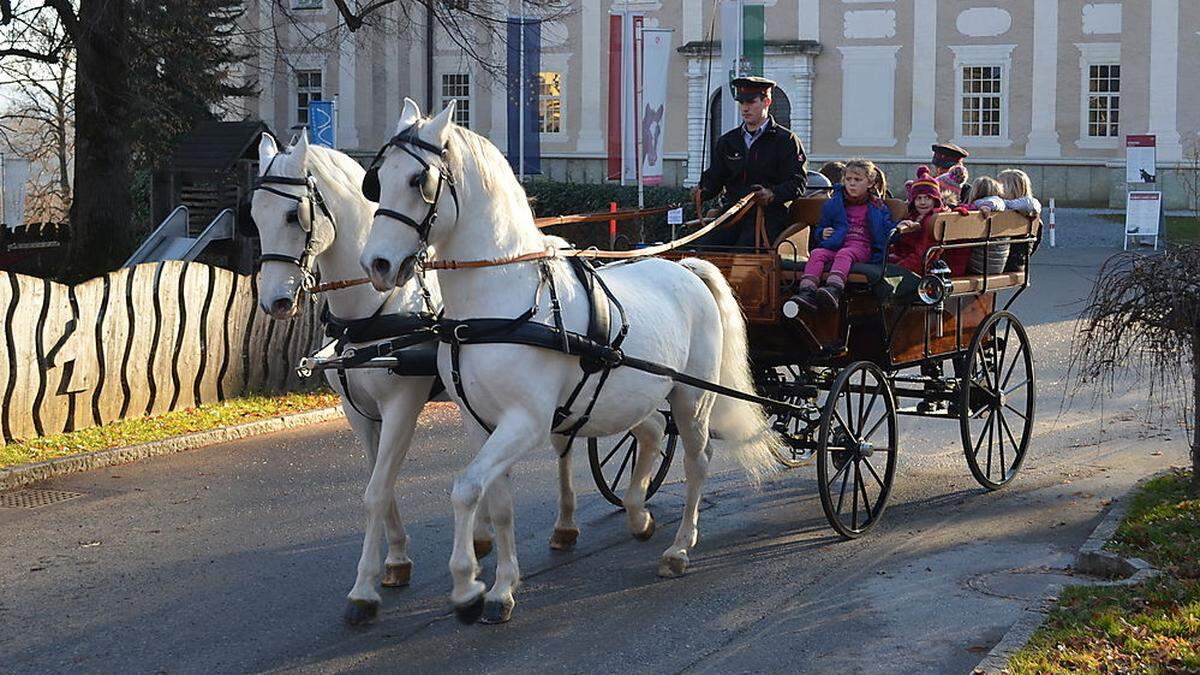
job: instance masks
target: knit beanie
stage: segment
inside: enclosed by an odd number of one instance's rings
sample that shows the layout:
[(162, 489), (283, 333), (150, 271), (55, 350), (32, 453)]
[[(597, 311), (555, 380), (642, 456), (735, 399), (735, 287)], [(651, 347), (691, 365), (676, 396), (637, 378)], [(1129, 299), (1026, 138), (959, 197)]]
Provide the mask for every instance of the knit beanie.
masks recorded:
[(929, 169), (925, 166), (920, 166), (917, 170), (917, 178), (906, 183), (906, 191), (910, 204), (914, 201), (917, 196), (924, 195), (931, 197), (940, 205), (942, 201), (941, 198), (941, 187), (938, 180), (934, 179)]
[(936, 178), (940, 188), (957, 194), (968, 181), (969, 175), (964, 165), (960, 164), (956, 164), (946, 172)]

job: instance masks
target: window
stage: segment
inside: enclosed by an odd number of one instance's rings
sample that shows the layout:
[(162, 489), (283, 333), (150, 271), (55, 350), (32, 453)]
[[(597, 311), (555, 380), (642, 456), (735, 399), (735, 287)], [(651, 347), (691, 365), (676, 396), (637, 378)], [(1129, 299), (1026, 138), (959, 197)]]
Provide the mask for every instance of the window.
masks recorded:
[(449, 9), (456, 10), (465, 11), (469, 9), (469, 0), (443, 0), (443, 4)]
[(1003, 103), (1002, 84), (1002, 66), (962, 66), (962, 88), (961, 121), (960, 134), (965, 137), (998, 137), (1002, 135), (1001, 127)]
[(955, 143), (982, 147), (1008, 147), (1012, 146), (1008, 116), (1008, 99), (1012, 69), (1011, 55), (1016, 44), (974, 44), (948, 46), (954, 55), (955, 83)]
[(538, 74), (539, 80), (538, 113), (538, 128), (541, 133), (560, 133), (562, 129), (562, 96), (561, 73), (545, 71)]
[(318, 100), (323, 100), (322, 93), (322, 74), (320, 70), (297, 71), (297, 101), (296, 118), (297, 124), (307, 124), (309, 120), (308, 106), (311, 101)]
[(442, 86), (441, 98), (443, 110), (452, 100), (457, 102), (453, 123), (469, 129), (471, 116), (470, 99), (470, 75), (465, 73), (456, 73), (454, 74), (443, 74), (441, 78)]
[(1115, 64), (1105, 64), (1101, 65), (1088, 65), (1088, 95), (1086, 136), (1093, 138), (1116, 138), (1119, 134), (1120, 65)]
[(293, 9), (314, 9), (318, 10), (323, 8), (323, 0), (293, 0)]

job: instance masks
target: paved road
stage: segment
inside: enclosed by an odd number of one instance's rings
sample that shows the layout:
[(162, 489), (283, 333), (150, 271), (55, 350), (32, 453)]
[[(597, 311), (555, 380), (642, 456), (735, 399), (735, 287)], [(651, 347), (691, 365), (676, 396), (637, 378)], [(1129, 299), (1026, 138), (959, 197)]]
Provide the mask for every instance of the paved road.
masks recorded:
[(520, 555), (525, 580), (513, 622), (501, 627), (460, 626), (448, 612), (449, 489), (454, 471), (466, 461), (456, 413), (447, 405), (429, 407), (399, 489), (413, 541), (414, 577), (411, 588), (385, 592), (382, 618), (368, 629), (349, 629), (339, 620), (359, 550), (362, 459), (345, 424), (332, 423), (61, 479), (39, 486), (82, 492), (86, 496), (35, 510), (0, 509), (0, 670), (12, 672), (485, 671), (769, 672), (783, 669), (852, 672), (965, 672), (1001, 638), (1024, 606), (1070, 573), (1065, 567), (1108, 503), (1145, 474), (1186, 458), (1182, 433), (1139, 425), (1148, 412), (1137, 393), (1108, 399), (1103, 407), (1081, 398), (1061, 413), (1071, 322), (1103, 249), (1057, 249), (1038, 256), (1036, 288), (1017, 304), (1035, 345), (1042, 397), (1033, 450), (1017, 483), (995, 494), (982, 491), (968, 475), (952, 422), (902, 418), (902, 458), (891, 505), (881, 525), (867, 538), (847, 543), (832, 536), (822, 517), (812, 467), (782, 474), (761, 488), (751, 488), (729, 464), (719, 465), (701, 515), (701, 541), (688, 576), (662, 581), (654, 573), (683, 503), (677, 475), (652, 502), (662, 528), (650, 543), (635, 543), (625, 531), (624, 521), (591, 487), (583, 461), (577, 468), (582, 536), (575, 553), (553, 553), (545, 546), (554, 517), (554, 463), (550, 456), (525, 461), (516, 480)]

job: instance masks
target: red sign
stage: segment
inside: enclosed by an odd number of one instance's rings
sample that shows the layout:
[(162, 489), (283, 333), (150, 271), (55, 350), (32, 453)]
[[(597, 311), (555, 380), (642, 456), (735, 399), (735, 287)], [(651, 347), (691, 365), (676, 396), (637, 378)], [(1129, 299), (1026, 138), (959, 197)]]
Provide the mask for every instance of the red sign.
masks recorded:
[(1156, 147), (1156, 135), (1127, 135), (1126, 140), (1126, 147)]

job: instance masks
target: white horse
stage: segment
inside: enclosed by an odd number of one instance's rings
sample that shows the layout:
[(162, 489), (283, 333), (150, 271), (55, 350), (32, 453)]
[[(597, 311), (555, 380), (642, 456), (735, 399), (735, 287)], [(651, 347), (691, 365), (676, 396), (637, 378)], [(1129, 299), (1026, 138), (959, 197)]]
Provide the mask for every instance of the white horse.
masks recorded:
[[(360, 261), (378, 290), (409, 282), (416, 260), (430, 250), (435, 261), (497, 260), (544, 251), (554, 244), (536, 229), (522, 189), (500, 152), (483, 137), (452, 124), (453, 104), (431, 119), (422, 119), (417, 105), (407, 98), (399, 125), (379, 167), (380, 207)], [(564, 403), (581, 376), (580, 359), (547, 349), (513, 344), (463, 345), (459, 372), (469, 405), (492, 430), (469, 466), (456, 478), (452, 494), (456, 534), (450, 568), (454, 582), (451, 598), (461, 621), (503, 622), (511, 616), (519, 573), (514, 546), (509, 472), (521, 456), (549, 444), (560, 452), (565, 437), (551, 434), (555, 410)], [(612, 371), (580, 436), (607, 436), (633, 429), (639, 441), (639, 453), (624, 501), (630, 530), (639, 539), (652, 535), (655, 521), (643, 503), (663, 428), (656, 408), (667, 399), (685, 449), (686, 505), (674, 542), (663, 552), (657, 572), (662, 576), (682, 575), (697, 539), (698, 506), (711, 455), (709, 428), (755, 477), (775, 466), (771, 450), (776, 442), (759, 407), (623, 366)], [(693, 258), (678, 264), (658, 259), (605, 268), (599, 274), (628, 314), (629, 332), (621, 348), (627, 354), (744, 391), (752, 391), (744, 318), (726, 281), (715, 266)], [(542, 295), (532, 322), (554, 325), (537, 261), (438, 272), (447, 319), (520, 317)], [(488, 492), (497, 548), (496, 582), (489, 592), (476, 577), (476, 560), (470, 541), (481, 496)], [(562, 306), (562, 319), (567, 330), (586, 333), (589, 309), (584, 290), (560, 257), (548, 263)], [(592, 377), (567, 421), (576, 420), (595, 390), (598, 378)], [(448, 345), (441, 345), (438, 371), (450, 383), (453, 366)], [(450, 388), (461, 408), (466, 403)]]
[[(282, 152), (269, 134), (264, 134), (259, 146), (260, 181), (252, 199), (252, 211), (265, 257), (257, 278), (260, 308), (275, 319), (288, 319), (296, 314), (304, 281), (315, 265), (324, 281), (351, 279), (361, 276), (358, 263), (376, 205), (363, 197), (360, 188), (364, 171), (358, 163), (343, 153), (310, 144), (304, 132), (294, 146)], [(417, 419), (431, 391), (434, 377), (397, 377), (383, 369), (358, 369), (345, 372), (349, 397), (335, 371), (325, 371), (330, 385), (342, 396), (344, 414), (366, 451), (370, 478), (363, 497), (367, 513), (362, 552), (344, 618), (354, 624), (370, 621), (377, 615), (381, 599), (376, 586), (399, 587), (409, 584), (413, 564), (407, 553), (408, 538), (400, 516), (394, 489), (397, 474), (410, 446)], [(348, 321), (379, 314), (419, 312), (428, 309), (418, 284), (415, 279), (399, 288), (383, 293), (363, 284), (326, 293), (329, 312), (338, 319)], [(482, 518), (474, 536), (475, 547), (482, 556), (491, 548), (491, 536)], [(435, 279), (429, 279), (430, 302), (440, 307), (440, 295)], [(388, 545), (385, 567), (381, 569), (381, 543), (385, 534)], [(316, 202), (319, 194), (325, 209)]]

